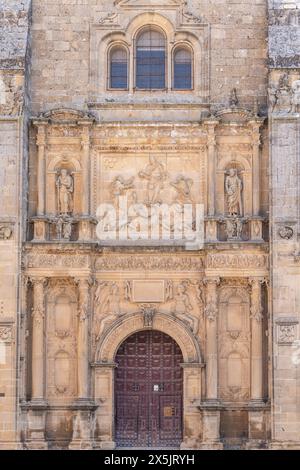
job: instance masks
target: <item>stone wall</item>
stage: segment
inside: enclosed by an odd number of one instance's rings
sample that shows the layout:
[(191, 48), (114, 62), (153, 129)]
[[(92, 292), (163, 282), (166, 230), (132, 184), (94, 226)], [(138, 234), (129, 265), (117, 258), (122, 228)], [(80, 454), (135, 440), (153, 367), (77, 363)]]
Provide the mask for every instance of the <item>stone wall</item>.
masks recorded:
[(27, 48), (30, 7), (30, 1), (0, 0), (0, 7), (0, 423), (0, 448), (16, 448), (18, 439), (17, 406), (17, 358), (16, 354), (19, 335), (18, 328), (18, 320), (20, 279), (20, 253), (22, 233), (22, 218), (26, 217), (26, 206), (22, 204), (21, 192), (23, 187), (22, 178), (26, 153), (25, 78), (25, 67)]
[(300, 1), (270, 1), (269, 50), (270, 74), (269, 108), (270, 116), (270, 152), (271, 174), (270, 178), (271, 200), (271, 267), (272, 302), (273, 322), (273, 400), (272, 433), (274, 448), (299, 446), (300, 422), (299, 337), (300, 305), (299, 287), (300, 279), (299, 254), (300, 176), (300, 151), (299, 144), (300, 114), (298, 85), (300, 84)]

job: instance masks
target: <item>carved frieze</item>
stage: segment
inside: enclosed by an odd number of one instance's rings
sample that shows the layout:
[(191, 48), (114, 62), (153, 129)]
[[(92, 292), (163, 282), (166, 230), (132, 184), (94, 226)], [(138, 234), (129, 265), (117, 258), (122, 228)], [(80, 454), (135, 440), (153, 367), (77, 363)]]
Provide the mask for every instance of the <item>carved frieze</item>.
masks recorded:
[(26, 264), (27, 268), (50, 267), (78, 268), (83, 268), (89, 266), (89, 257), (84, 255), (78, 255), (73, 253), (68, 255), (62, 254), (50, 254), (46, 253), (40, 254), (35, 254), (31, 253), (27, 255)]
[(286, 319), (283, 318), (276, 321), (277, 327), (277, 341), (279, 345), (284, 345), (288, 346), (293, 344), (297, 339), (298, 341), (298, 324), (299, 322), (290, 318), (286, 318)]
[(208, 254), (206, 260), (206, 268), (237, 268), (246, 269), (250, 268), (257, 269), (268, 269), (268, 255), (260, 254), (227, 254), (224, 253), (220, 254)]
[(150, 256), (137, 256), (111, 255), (103, 257), (97, 259), (95, 265), (96, 270), (101, 271), (124, 271), (143, 270), (174, 271), (191, 271), (195, 272), (202, 271), (204, 266), (203, 259), (199, 257), (190, 257), (156, 256), (158, 255)]

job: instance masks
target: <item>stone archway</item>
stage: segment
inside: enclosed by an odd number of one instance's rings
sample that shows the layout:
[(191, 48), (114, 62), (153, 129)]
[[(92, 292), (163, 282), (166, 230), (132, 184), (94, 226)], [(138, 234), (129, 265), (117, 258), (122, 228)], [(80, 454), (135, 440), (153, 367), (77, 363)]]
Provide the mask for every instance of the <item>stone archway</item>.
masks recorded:
[(113, 324), (97, 347), (94, 368), (94, 399), (99, 406), (96, 412), (95, 439), (96, 446), (103, 449), (115, 448), (114, 431), (114, 415), (115, 411), (114, 398), (114, 381), (115, 357), (120, 346), (129, 336), (140, 331), (155, 330), (162, 332), (171, 337), (181, 349), (183, 358), (183, 390), (184, 394), (183, 411), (183, 423), (184, 423), (182, 448), (197, 448), (201, 441), (202, 433), (201, 415), (199, 409), (201, 397), (201, 371), (203, 366), (199, 344), (188, 327), (171, 315), (160, 313), (155, 314), (151, 326), (146, 322), (143, 313), (138, 313), (129, 315)]

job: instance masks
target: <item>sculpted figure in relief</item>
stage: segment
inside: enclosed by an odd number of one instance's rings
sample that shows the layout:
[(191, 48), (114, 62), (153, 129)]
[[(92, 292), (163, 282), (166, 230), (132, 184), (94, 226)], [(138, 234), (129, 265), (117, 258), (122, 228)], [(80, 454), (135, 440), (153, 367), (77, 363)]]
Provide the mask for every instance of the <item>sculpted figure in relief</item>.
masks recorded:
[(157, 160), (155, 156), (150, 155), (149, 159), (150, 159), (149, 163), (144, 170), (139, 173), (139, 178), (148, 180), (147, 189), (147, 199), (146, 204), (161, 204), (162, 202), (161, 197), (160, 199), (160, 194), (164, 186), (164, 183), (167, 177), (167, 173), (166, 173), (164, 165)]
[(193, 201), (191, 193), (191, 189), (193, 185), (193, 180), (189, 178), (187, 178), (183, 176), (179, 176), (174, 182), (171, 182), (171, 186), (174, 187), (177, 193), (174, 202), (181, 205), (184, 204), (193, 203)]
[(242, 215), (242, 192), (243, 186), (242, 182), (237, 173), (237, 169), (231, 168), (228, 175), (226, 176), (225, 183), (225, 190), (228, 207), (228, 211), (231, 216), (235, 216)]
[(137, 200), (137, 197), (135, 189), (134, 181), (134, 177), (130, 177), (130, 178), (126, 180), (120, 175), (115, 178), (111, 184), (110, 190), (112, 198), (115, 204), (119, 203), (118, 202), (119, 197), (123, 196), (127, 196), (129, 205), (131, 204), (135, 204)]
[(172, 312), (176, 317), (189, 325), (195, 335), (198, 331), (199, 323), (197, 319), (190, 315), (191, 310), (192, 312), (192, 307), (189, 296), (186, 291), (186, 286), (182, 282), (177, 288), (177, 292), (174, 297), (174, 301), (172, 307)]
[(72, 213), (73, 209), (73, 203), (74, 183), (73, 178), (66, 169), (61, 169), (56, 181), (57, 189), (58, 211), (61, 214), (67, 215)]
[(95, 300), (98, 305), (97, 311), (98, 313), (96, 319), (97, 326), (96, 339), (99, 340), (104, 330), (108, 324), (113, 322), (120, 316), (122, 315), (120, 305), (120, 293), (119, 286), (115, 283), (108, 285), (105, 283), (100, 283), (95, 295)]
[(292, 113), (294, 113), (298, 112), (300, 105), (300, 80), (297, 80), (292, 83)]

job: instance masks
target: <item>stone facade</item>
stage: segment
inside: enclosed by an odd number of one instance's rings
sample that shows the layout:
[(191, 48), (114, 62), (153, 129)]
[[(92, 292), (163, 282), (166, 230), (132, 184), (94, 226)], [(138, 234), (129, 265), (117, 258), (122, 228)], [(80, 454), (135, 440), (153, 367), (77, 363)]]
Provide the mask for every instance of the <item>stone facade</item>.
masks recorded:
[[(299, 221), (300, 211), (299, 138), (300, 78), (299, 71), (298, 10), (296, 2), (259, 0), (255, 2), (207, 1), (157, 0), (77, 0), (36, 0), (20, 3), (0, 1), (4, 29), (1, 37), (0, 100), (1, 163), (0, 250), (0, 423), (0, 448), (43, 449), (112, 449), (116, 447), (114, 381), (116, 352), (122, 343), (136, 331), (158, 330), (172, 337), (181, 349), (183, 358), (183, 410), (182, 449), (261, 448), (300, 447), (299, 367), (297, 358), (299, 335)], [(204, 247), (187, 249), (183, 243), (141, 240), (118, 244), (97, 239), (100, 205), (116, 208), (118, 195), (134, 203), (150, 205), (194, 203), (204, 208)], [(166, 85), (164, 90), (139, 90), (135, 85), (135, 52), (137, 36), (143, 27), (157, 28), (164, 33), (166, 52)], [(190, 90), (173, 89), (174, 52), (181, 44), (193, 52), (192, 85)], [(128, 89), (114, 91), (109, 85), (109, 54), (115, 44), (127, 50)], [(142, 219), (133, 218), (127, 229), (141, 231)], [(114, 231), (109, 219), (105, 230)], [(269, 55), (266, 47), (269, 27)]]

